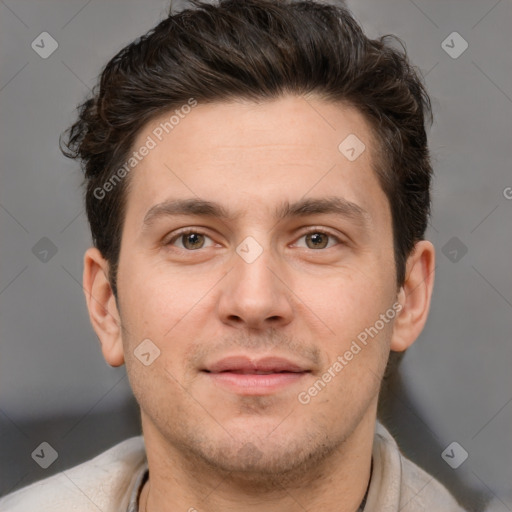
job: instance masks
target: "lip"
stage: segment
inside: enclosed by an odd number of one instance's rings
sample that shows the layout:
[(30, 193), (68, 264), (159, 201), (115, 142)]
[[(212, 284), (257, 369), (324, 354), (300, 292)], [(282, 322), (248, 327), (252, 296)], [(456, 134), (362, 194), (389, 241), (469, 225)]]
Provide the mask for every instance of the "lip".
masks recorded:
[(265, 395), (275, 393), (302, 380), (311, 370), (300, 364), (281, 357), (267, 357), (259, 359), (253, 359), (247, 356), (239, 355), (227, 357), (213, 363), (202, 370), (205, 375), (215, 383), (235, 393), (245, 395)]
[(305, 366), (282, 357), (266, 357), (258, 359), (251, 358), (245, 355), (234, 355), (219, 360), (207, 366), (204, 370), (213, 373), (228, 372), (245, 373), (250, 373), (267, 372), (271, 373), (290, 372), (303, 372), (308, 370)]

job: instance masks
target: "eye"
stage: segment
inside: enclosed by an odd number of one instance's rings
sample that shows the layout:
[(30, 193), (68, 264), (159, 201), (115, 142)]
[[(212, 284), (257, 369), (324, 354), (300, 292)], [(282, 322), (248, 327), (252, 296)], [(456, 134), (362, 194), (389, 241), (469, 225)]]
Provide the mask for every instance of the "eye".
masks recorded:
[[(164, 245), (175, 245), (176, 247), (176, 241), (182, 245), (177, 245), (180, 249), (182, 249), (189, 251), (198, 250), (209, 246), (204, 244), (207, 239), (213, 242), (210, 237), (203, 233), (197, 230), (188, 229), (177, 233), (170, 239)], [(212, 244), (208, 245), (211, 246)]]
[(332, 242), (329, 246), (329, 239), (333, 240), (338, 243), (342, 243), (340, 239), (332, 234), (328, 232), (316, 229), (303, 234), (299, 239), (305, 238), (306, 248), (315, 250), (329, 248), (337, 244)]
[[(175, 234), (164, 244), (168, 246), (174, 246), (187, 251), (193, 251), (214, 245), (213, 240), (207, 235), (199, 230), (187, 228)], [(299, 239), (305, 239), (305, 247), (309, 249), (316, 250), (329, 248), (343, 242), (336, 236), (323, 230), (318, 229), (314, 229), (302, 235)]]

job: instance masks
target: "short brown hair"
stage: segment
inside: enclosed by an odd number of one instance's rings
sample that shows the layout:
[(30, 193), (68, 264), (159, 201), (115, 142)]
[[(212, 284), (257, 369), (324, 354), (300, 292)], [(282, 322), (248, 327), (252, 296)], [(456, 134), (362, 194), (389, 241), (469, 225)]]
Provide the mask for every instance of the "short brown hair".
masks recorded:
[[(126, 161), (137, 134), (153, 118), (185, 104), (191, 98), (204, 103), (241, 98), (258, 101), (277, 98), (282, 95), (315, 93), (329, 101), (342, 102), (354, 106), (366, 117), (378, 142), (379, 161), (374, 164), (380, 183), (389, 201), (392, 215), (397, 285), (403, 284), (406, 260), (416, 242), (424, 237), (430, 211), (430, 182), (432, 173), (424, 124), (425, 115), (432, 117), (430, 101), (417, 71), (409, 62), (403, 44), (393, 35), (370, 40), (346, 8), (312, 1), (260, 0), (220, 0), (216, 5), (192, 0), (193, 7), (169, 16), (147, 33), (124, 48), (107, 63), (91, 96), (80, 106), (78, 120), (67, 130), (67, 140), (60, 145), (66, 156), (81, 159), (86, 179), (86, 209), (94, 244), (109, 262), (112, 288), (117, 298), (116, 277), (124, 218), (127, 178), (123, 180), (100, 200), (95, 193)], [(393, 42), (401, 43), (402, 49), (394, 47)]]

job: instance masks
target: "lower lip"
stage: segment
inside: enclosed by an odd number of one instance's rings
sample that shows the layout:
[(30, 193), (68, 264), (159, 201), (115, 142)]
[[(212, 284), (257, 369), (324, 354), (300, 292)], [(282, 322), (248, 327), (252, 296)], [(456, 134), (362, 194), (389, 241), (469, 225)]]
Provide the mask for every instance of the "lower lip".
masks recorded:
[(269, 374), (243, 374), (231, 372), (225, 372), (213, 373), (205, 372), (215, 383), (239, 394), (248, 395), (263, 395), (272, 393), (283, 389), (300, 381), (309, 372), (288, 372)]

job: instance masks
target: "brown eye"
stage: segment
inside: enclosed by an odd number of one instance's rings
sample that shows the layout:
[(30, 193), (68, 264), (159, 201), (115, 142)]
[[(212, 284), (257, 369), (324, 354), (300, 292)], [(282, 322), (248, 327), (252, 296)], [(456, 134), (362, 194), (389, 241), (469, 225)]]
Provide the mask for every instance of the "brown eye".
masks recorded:
[(326, 247), (328, 243), (329, 239), (329, 235), (326, 234), (326, 233), (315, 232), (305, 235), (308, 248), (313, 249), (322, 249)]
[(202, 247), (204, 243), (204, 235), (197, 233), (189, 233), (182, 236), (182, 240), (183, 246), (187, 249), (192, 249), (190, 250), (198, 249)]
[(205, 234), (198, 231), (193, 230), (189, 230), (178, 233), (165, 244), (169, 246), (174, 246), (187, 251), (192, 251), (206, 248), (212, 246), (213, 242), (210, 237)]
[(318, 229), (311, 229), (310, 231), (303, 233), (296, 245), (303, 248), (315, 250), (328, 249), (338, 245), (343, 245), (343, 241), (337, 236), (327, 231), (325, 231)]

